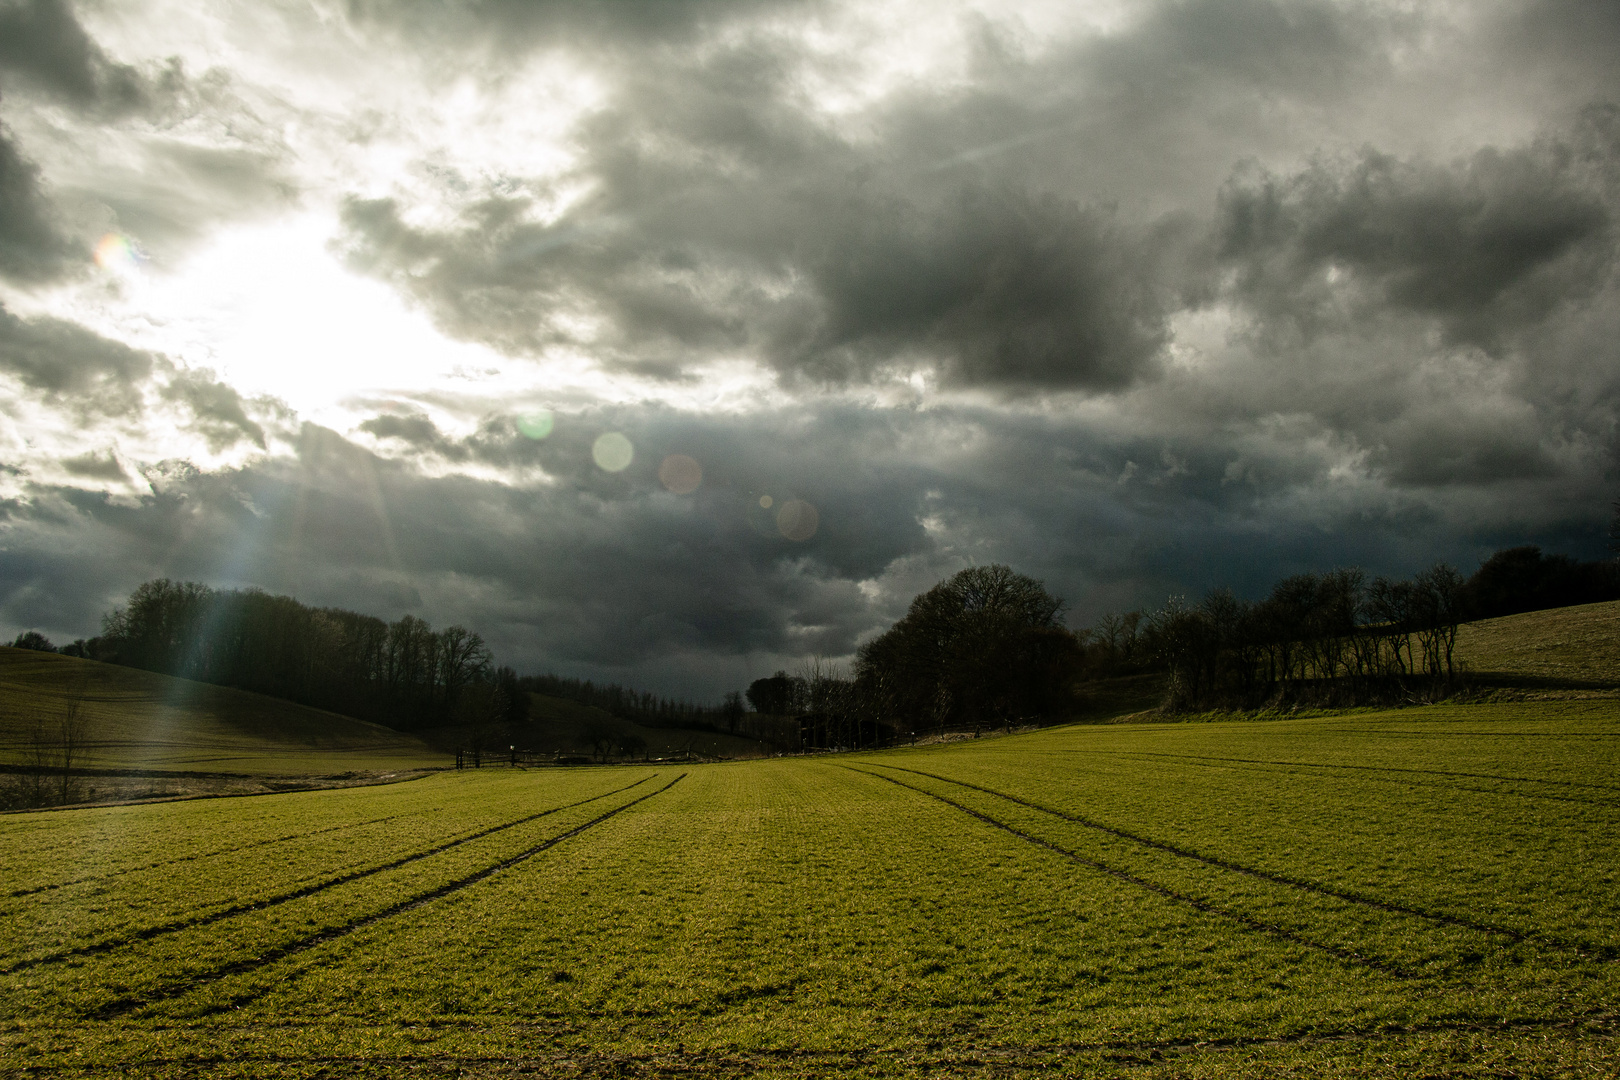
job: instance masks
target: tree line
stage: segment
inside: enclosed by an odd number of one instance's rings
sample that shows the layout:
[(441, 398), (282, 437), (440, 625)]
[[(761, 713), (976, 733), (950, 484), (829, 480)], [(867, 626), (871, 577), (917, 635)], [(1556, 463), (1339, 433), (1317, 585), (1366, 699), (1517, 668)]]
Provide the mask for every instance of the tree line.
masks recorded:
[(1256, 707), (1306, 699), (1318, 704), (1353, 704), (1411, 695), (1416, 679), (1429, 694), (1451, 687), (1457, 676), (1454, 649), (1458, 625), (1463, 621), (1462, 578), (1449, 566), (1437, 565), (1407, 581), (1378, 578), (1369, 584), (1359, 569), (1293, 575), (1278, 583), (1266, 599), (1256, 602), (1241, 601), (1227, 589), (1213, 591), (1196, 607), (1176, 598), (1146, 618), (1141, 630), (1143, 654), (1167, 675), (1166, 706), (1173, 710)]
[(860, 647), (849, 674), (817, 661), (796, 675), (781, 671), (752, 683), (745, 694), (755, 713), (797, 717), (802, 748), (837, 748), (892, 744), (930, 733), (973, 730), (1042, 721), (1074, 711), (1078, 691), (1086, 680), (1149, 672), (1165, 677), (1167, 709), (1251, 708), (1288, 703), (1347, 704), (1392, 701), (1449, 693), (1460, 676), (1454, 649), (1461, 622), (1553, 607), (1620, 599), (1620, 562), (1582, 562), (1527, 546), (1498, 550), (1468, 579), (1439, 563), (1409, 579), (1374, 578), (1355, 568), (1293, 575), (1277, 583), (1265, 599), (1247, 602), (1220, 588), (1195, 605), (1174, 597), (1158, 611), (1106, 615), (1094, 626), (1074, 634), (1062, 624), (1063, 601), (1038, 582), (1001, 565), (968, 568), (919, 595), (890, 630)]
[(496, 667), (481, 636), (457, 624), (436, 631), (425, 621), (409, 614), (392, 623), (340, 608), (318, 608), (256, 589), (215, 589), (200, 583), (159, 579), (138, 585), (125, 604), (103, 617), (102, 635), (61, 649), (73, 655), (259, 693), (407, 730), (451, 724), (522, 720), (526, 715), (526, 702), (511, 668)]
[(528, 693), (550, 695), (599, 708), (618, 719), (643, 726), (747, 734), (751, 724), (739, 693), (730, 693), (721, 705), (703, 705), (625, 687), (551, 675), (519, 676), (510, 667), (498, 666), (480, 635), (456, 624), (440, 630), (410, 614), (392, 623), (341, 608), (317, 608), (257, 589), (219, 590), (200, 583), (159, 579), (137, 586), (126, 603), (104, 617), (101, 635), (57, 648), (36, 630), (19, 634), (12, 647), (52, 651), (260, 693), (407, 730), (458, 724), (483, 733), (498, 723), (520, 723), (528, 718)]
[(1082, 635), (1085, 672), (1095, 677), (1153, 671), (1167, 675), (1166, 705), (1172, 709), (1254, 708), (1277, 703), (1353, 704), (1400, 700), (1449, 693), (1460, 675), (1453, 653), (1458, 625), (1464, 622), (1555, 607), (1620, 599), (1620, 562), (1583, 562), (1526, 546), (1498, 550), (1468, 579), (1441, 563), (1406, 581), (1381, 577), (1369, 581), (1357, 568), (1294, 575), (1277, 583), (1267, 598), (1253, 602), (1237, 599), (1229, 589), (1216, 589), (1195, 605), (1174, 597), (1159, 611), (1106, 616)]
[[(518, 677), (510, 667), (497, 667), (480, 635), (458, 625), (439, 630), (409, 614), (392, 623), (340, 608), (316, 608), (256, 589), (218, 590), (196, 582), (149, 581), (104, 618), (102, 635), (63, 646), (65, 653), (253, 691), (408, 730), (457, 724), (478, 730), (525, 720), (531, 691), (596, 707), (628, 724), (742, 734), (786, 749), (882, 746), (932, 732), (979, 730), (1040, 720), (1072, 711), (1079, 682), (1125, 674), (1163, 672), (1172, 709), (1247, 708), (1286, 701), (1368, 701), (1442, 691), (1458, 677), (1453, 647), (1460, 622), (1542, 608), (1620, 599), (1620, 561), (1582, 562), (1527, 546), (1496, 551), (1468, 580), (1440, 564), (1408, 580), (1373, 579), (1354, 569), (1293, 575), (1252, 603), (1220, 588), (1195, 605), (1176, 597), (1158, 611), (1112, 614), (1076, 634), (1062, 624), (1063, 603), (1036, 581), (1001, 565), (968, 568), (919, 595), (890, 630), (859, 647), (848, 673), (818, 659), (793, 676), (783, 671), (751, 683), (745, 695), (733, 692), (718, 706), (696, 704), (620, 686), (550, 675)], [(13, 642), (14, 647), (54, 649), (42, 635), (28, 630)]]
[(519, 685), (524, 690), (597, 708), (617, 718), (646, 727), (696, 729), (716, 732), (725, 730), (727, 711), (725, 706), (706, 706), (679, 699), (667, 698), (614, 683), (598, 684), (592, 681), (547, 674), (520, 677)]

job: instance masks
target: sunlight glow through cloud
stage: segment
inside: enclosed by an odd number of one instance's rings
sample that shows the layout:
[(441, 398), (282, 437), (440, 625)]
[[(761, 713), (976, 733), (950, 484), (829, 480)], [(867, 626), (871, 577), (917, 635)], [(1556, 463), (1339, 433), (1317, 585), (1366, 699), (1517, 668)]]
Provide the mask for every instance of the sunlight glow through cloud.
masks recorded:
[(288, 220), (221, 231), (213, 241), (168, 274), (149, 276), (143, 287), (95, 314), (110, 335), (195, 366), (208, 366), (243, 393), (278, 397), (307, 418), (332, 422), (338, 419), (339, 403), (351, 397), (407, 390), (421, 393), (437, 387), (463, 391), (471, 380), (490, 396), (524, 387), (527, 380), (488, 347), (450, 340), (389, 287), (346, 271), (328, 248), (328, 221), (312, 214)]

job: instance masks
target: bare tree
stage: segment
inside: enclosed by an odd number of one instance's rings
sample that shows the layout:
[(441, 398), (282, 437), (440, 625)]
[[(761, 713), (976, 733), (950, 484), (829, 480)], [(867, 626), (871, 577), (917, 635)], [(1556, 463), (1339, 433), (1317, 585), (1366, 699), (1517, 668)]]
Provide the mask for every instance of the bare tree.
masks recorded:
[(77, 679), (72, 694), (64, 704), (58, 725), (58, 754), (60, 765), (59, 799), (63, 805), (76, 800), (76, 785), (73, 780), (72, 769), (75, 759), (83, 751), (86, 735), (87, 721), (83, 708), (85, 692), (85, 677), (82, 672)]

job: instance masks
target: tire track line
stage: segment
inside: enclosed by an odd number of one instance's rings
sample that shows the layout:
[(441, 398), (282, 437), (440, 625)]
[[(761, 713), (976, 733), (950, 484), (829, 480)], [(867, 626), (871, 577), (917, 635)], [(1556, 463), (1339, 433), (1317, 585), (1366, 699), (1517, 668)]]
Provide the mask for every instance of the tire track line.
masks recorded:
[(1174, 855), (1277, 884), (1393, 913), (1413, 916), (1444, 924), (1523, 941), (1536, 935), (1502, 926), (1437, 912), (1428, 911), (1244, 865), (1136, 834), (1077, 815), (1047, 807), (1025, 799), (983, 786), (919, 770), (873, 762), (880, 767), (914, 774), (982, 792), (1051, 816)]
[(1207, 913), (1229, 919), (1252, 930), (1268, 934), (1333, 956), (1348, 963), (1363, 966), (1398, 979), (1412, 979), (1417, 977), (1415, 973), (1391, 961), (1368, 956), (1309, 938), (1280, 926), (1227, 909), (1078, 854), (964, 805), (949, 798), (903, 782), (893, 777), (848, 766), (840, 766), (921, 794), (946, 804), (993, 827), (1007, 832), (1034, 845), (1049, 850), (1074, 862)]
[(410, 814), (395, 814), (384, 817), (334, 826), (309, 832), (295, 833), (235, 846), (158, 861), (99, 874), (91, 874), (61, 882), (50, 883), (12, 891), (6, 894), (6, 898), (16, 898), (90, 882), (103, 881), (128, 874), (251, 850), (255, 848), (288, 841), (308, 838), (346, 829), (360, 828), (405, 817)]
[[(1620, 792), (1620, 786), (1586, 782), (1493, 774), (1402, 767), (1323, 763), (1180, 754), (1150, 751), (1094, 751), (1102, 754), (1161, 757), (1183, 760), (1213, 761), (1310, 769), (1351, 770), (1494, 780), (1515, 783), (1528, 783), (1555, 786), (1586, 788), (1609, 792)], [(1613, 805), (1611, 801), (1586, 799), (1565, 795), (1539, 794), (1447, 785), (1455, 789), (1516, 796), (1533, 799), (1540, 798), (1606, 805)]]
[(1141, 836), (1073, 814), (1051, 808), (990, 788), (922, 771), (875, 762), (871, 763), (880, 767), (911, 773), (979, 791), (1049, 815), (1170, 853), (1221, 868), (1305, 891), (1328, 896), (1398, 914), (1403, 914), (1478, 932), (1506, 937), (1516, 942), (1535, 942), (1571, 951), (1579, 956), (1610, 960), (1620, 958), (1620, 950), (1610, 946), (1581, 941), (1537, 930), (1517, 930), (1506, 926), (1413, 907), (1235, 863), (1171, 844)]
[[(382, 921), (466, 888), (503, 870), (508, 869), (596, 826), (637, 805), (669, 790), (689, 774), (681, 773), (666, 784), (508, 858), (450, 882), (424, 891), (372, 914), (270, 949), (252, 958), (225, 965), (206, 973), (188, 976), (183, 980), (136, 998), (120, 998), (106, 1004), (88, 1014), (96, 1019), (109, 1019), (124, 1015), (142, 1007), (173, 999), (229, 977), (254, 971), (344, 937)], [(219, 1008), (238, 1007), (267, 993), (272, 987), (266, 986), (238, 996)]]
[[(1420, 786), (1448, 792), (1468, 792), (1517, 798), (1533, 801), (1552, 801), (1607, 808), (1615, 805), (1614, 800), (1592, 799), (1564, 795), (1527, 793), (1498, 788), (1485, 788), (1464, 784), (1389, 776), (1370, 776), (1365, 781), (1405, 787)], [(1252, 763), (1250, 770), (1303, 778), (1307, 774), (1288, 770), (1292, 763), (1279, 762), (1271, 769), (1259, 767), (1272, 763)], [(1187, 758), (1188, 767), (1234, 770), (1237, 766), (1233, 763), (1216, 760), (1202, 760)], [(1329, 778), (1338, 781), (1348, 781), (1349, 777), (1329, 774)], [(1334, 766), (1305, 766), (1305, 768), (1334, 768)]]
[(269, 908), (412, 863), (461, 845), (569, 809), (616, 795), (657, 777), (653, 774), (620, 788), (494, 826), (379, 865), (343, 874), (265, 898), (235, 905), (206, 914), (145, 928), (123, 936), (19, 961), (0, 969), (2, 975), (77, 958), (98, 955), (168, 934), (213, 924), (232, 917)]
[[(1387, 1041), (1438, 1034), (1512, 1035), (1565, 1031), (1576, 1035), (1613, 1037), (1620, 1013), (1601, 1011), (1508, 1019), (1467, 1018), (1417, 1023), (1311, 1028), (1270, 1035), (1217, 1035), (1202, 1039), (1190, 1034), (1175, 1038), (985, 1044), (961, 1043), (945, 1046), (898, 1046), (883, 1044), (824, 1050), (789, 1047), (742, 1050), (655, 1047), (644, 1051), (617, 1052), (577, 1048), (477, 1054), (259, 1053), (150, 1056), (136, 1061), (75, 1061), (74, 1068), (119, 1076), (247, 1064), (326, 1066), (320, 1076), (374, 1076), (378, 1067), (420, 1071), (503, 1066), (503, 1075), (597, 1075), (621, 1077), (724, 1074), (752, 1075), (789, 1063), (847, 1071), (879, 1062), (1005, 1076), (1007, 1068), (1047, 1071), (1074, 1064), (1040, 1059), (1053, 1054), (1159, 1053), (1191, 1056), (1214, 1054), (1253, 1047), (1285, 1047)], [(542, 1034), (555, 1029), (543, 1024), (481, 1021), (477, 1024), (436, 1022), (416, 1026), (485, 1030), (495, 1022), (509, 1028), (529, 1027)], [(1150, 1063), (1115, 1061), (1110, 1075), (1120, 1075), (1119, 1067)], [(264, 1025), (230, 1029), (239, 1034), (267, 1029)], [(33, 1066), (25, 1071), (45, 1076), (48, 1066)], [(357, 1071), (329, 1072), (331, 1066), (351, 1066)]]

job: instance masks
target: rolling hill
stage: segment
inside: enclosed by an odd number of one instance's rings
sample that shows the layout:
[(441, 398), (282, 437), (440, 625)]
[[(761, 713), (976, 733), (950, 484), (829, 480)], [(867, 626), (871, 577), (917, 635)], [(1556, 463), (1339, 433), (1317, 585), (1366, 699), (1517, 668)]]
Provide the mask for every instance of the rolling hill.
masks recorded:
[(108, 664), (28, 650), (0, 647), (0, 766), (36, 765), (36, 728), (52, 756), (61, 720), (76, 700), (85, 721), (83, 749), (75, 756), (74, 767), (98, 771), (185, 774), (229, 774), (241, 777), (299, 776), (416, 769), (445, 765), (445, 757), (418, 739), (382, 726), (256, 694)]
[(1524, 613), (1465, 624), (1459, 628), (1456, 648), (1458, 656), (1479, 681), (1509, 686), (1581, 689), (1620, 687), (1620, 600)]

